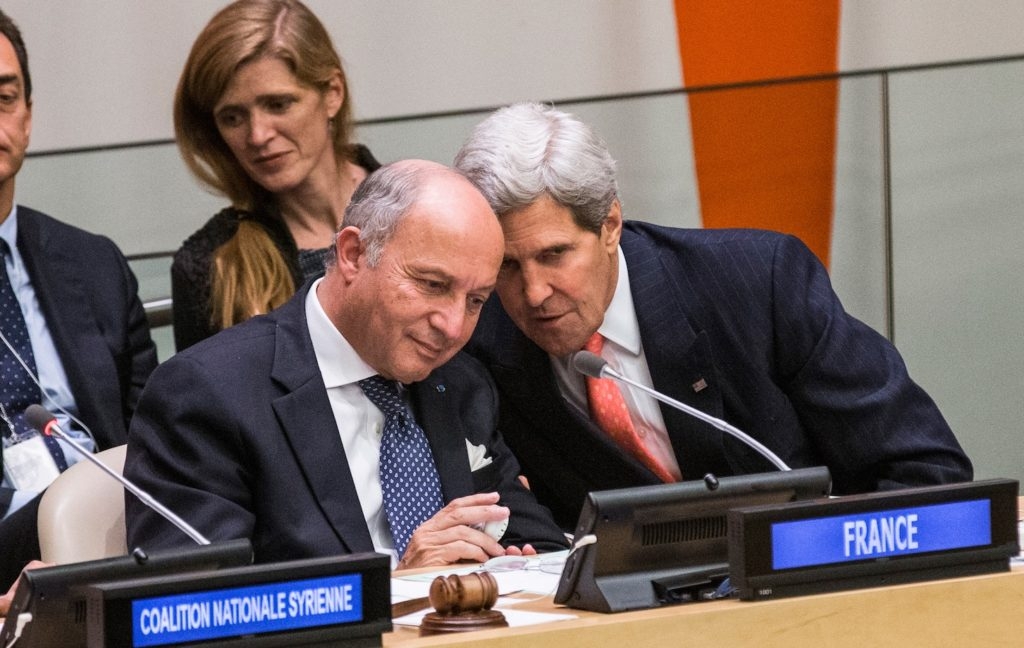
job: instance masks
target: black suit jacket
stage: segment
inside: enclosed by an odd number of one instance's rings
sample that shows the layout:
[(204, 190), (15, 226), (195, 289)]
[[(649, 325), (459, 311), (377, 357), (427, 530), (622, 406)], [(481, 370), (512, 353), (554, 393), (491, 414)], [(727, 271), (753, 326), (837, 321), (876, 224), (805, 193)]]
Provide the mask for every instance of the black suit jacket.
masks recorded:
[[(621, 241), (644, 348), (655, 389), (731, 423), (760, 441), (792, 467), (827, 465), (833, 474), (835, 492), (847, 493), (972, 479), (972, 467), (932, 400), (911, 380), (896, 349), (880, 335), (844, 311), (822, 265), (798, 239), (771, 232), (747, 230), (681, 230), (628, 221)], [(488, 366), (501, 392), (501, 429), (540, 501), (549, 507), (562, 527), (571, 529), (589, 491), (657, 483), (657, 477), (618, 447), (559, 394), (547, 354), (525, 337), (492, 297), (467, 349)], [(752, 449), (710, 426), (662, 404), (661, 409), (684, 479), (697, 479), (709, 472), (722, 476), (775, 469)]]
[[(151, 339), (145, 313), (137, 294), (137, 282), (121, 252), (109, 239), (63, 223), (32, 209), (19, 205), (17, 247), (22, 256), (77, 405), (79, 418), (91, 428), (101, 449), (125, 443), (130, 420), (147, 378), (157, 364), (156, 348)], [(0, 514), (10, 503), (10, 491), (0, 492)]]
[[(175, 355), (156, 370), (145, 390), (131, 428), (125, 473), (212, 540), (250, 538), (258, 562), (369, 551), (373, 548), (304, 318), (308, 284), (280, 309), (228, 329)], [(497, 395), (485, 369), (462, 353), (421, 382), (410, 386), (413, 409), (429, 440), (438, 470), (445, 501), (477, 492), (499, 491), (502, 504), (511, 508), (511, 522), (502, 543), (517, 545), (532, 543), (540, 550), (562, 549), (566, 544), (550, 515), (518, 481), (519, 466), (497, 432)], [(127, 497), (128, 545), (150, 549), (188, 545), (189, 539), (135, 499)], [(486, 446), (493, 463), (471, 473), (465, 441)]]

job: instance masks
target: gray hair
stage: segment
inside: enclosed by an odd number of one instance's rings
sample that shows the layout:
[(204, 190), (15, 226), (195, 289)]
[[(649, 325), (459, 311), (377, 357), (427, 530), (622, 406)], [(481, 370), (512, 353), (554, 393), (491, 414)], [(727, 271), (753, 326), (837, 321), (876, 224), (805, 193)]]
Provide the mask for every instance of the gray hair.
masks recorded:
[[(445, 167), (399, 161), (381, 167), (372, 173), (356, 188), (346, 209), (342, 228), (352, 226), (360, 230), (359, 238), (365, 247), (367, 262), (370, 267), (376, 266), (380, 259), (385, 245), (392, 236), (403, 218), (411, 211), (429, 177), (445, 173), (449, 173), (461, 176), (457, 171)], [(329, 262), (335, 255), (328, 255)]]
[(572, 115), (538, 103), (524, 102), (499, 109), (477, 125), (456, 156), (454, 164), (483, 194), (499, 218), (515, 210), (526, 207), (545, 195), (570, 210), (578, 227), (598, 233), (618, 193), (615, 164), (603, 140), (587, 125)]

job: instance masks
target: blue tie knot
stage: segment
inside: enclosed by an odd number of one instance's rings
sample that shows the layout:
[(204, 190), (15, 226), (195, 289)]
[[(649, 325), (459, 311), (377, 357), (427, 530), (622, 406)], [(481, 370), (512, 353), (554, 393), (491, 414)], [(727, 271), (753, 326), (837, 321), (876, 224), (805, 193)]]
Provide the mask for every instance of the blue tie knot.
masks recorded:
[(370, 377), (357, 382), (367, 397), (386, 417), (398, 415), (408, 417), (406, 405), (399, 395), (396, 382), (386, 379), (379, 375)]

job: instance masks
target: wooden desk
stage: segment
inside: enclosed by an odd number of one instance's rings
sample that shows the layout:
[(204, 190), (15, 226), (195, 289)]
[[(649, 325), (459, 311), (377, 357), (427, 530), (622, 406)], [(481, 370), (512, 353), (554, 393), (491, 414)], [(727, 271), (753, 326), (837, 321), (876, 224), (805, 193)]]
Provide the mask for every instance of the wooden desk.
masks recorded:
[(900, 647), (1024, 646), (1024, 566), (1014, 565), (1012, 571), (989, 575), (755, 602), (732, 600), (689, 604), (627, 613), (601, 614), (554, 606), (550, 598), (523, 604), (522, 609), (574, 613), (578, 619), (537, 626), (420, 638), (416, 630), (400, 626), (383, 637), (384, 646), (398, 648), (454, 645), (501, 648), (570, 648), (598, 646), (637, 648), (740, 646), (753, 645), (764, 648), (899, 646)]
[(903, 647), (1021, 646), (1024, 641), (1024, 567), (1016, 566), (1012, 571), (990, 575), (756, 602), (732, 600), (689, 604), (635, 612), (604, 614), (568, 609), (553, 605), (549, 599), (523, 604), (523, 609), (577, 613), (578, 619), (536, 626), (419, 638), (417, 630), (401, 627), (383, 637), (385, 647), (466, 646), (489, 647), (569, 648), (599, 646), (638, 648), (737, 646), (754, 645), (763, 648), (898, 646)]

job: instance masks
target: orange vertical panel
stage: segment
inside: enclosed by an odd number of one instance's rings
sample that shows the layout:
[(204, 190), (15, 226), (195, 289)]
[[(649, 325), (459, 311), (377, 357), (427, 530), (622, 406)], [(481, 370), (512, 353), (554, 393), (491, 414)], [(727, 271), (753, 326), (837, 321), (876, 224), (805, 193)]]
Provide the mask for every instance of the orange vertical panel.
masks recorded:
[[(827, 265), (830, 248), (838, 87), (836, 80), (793, 83), (691, 93), (689, 103), (695, 165), (704, 227), (757, 227), (797, 234)], [(837, 70), (839, 0), (674, 0), (685, 86), (696, 87), (831, 73)]]

